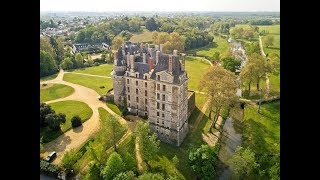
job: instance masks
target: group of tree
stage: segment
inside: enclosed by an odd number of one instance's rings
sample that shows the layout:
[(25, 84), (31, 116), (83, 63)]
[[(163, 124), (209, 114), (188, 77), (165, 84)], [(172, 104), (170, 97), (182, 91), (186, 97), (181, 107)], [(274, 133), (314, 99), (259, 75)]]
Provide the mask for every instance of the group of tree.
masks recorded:
[(51, 107), (51, 106), (45, 103), (40, 103), (40, 126), (43, 127), (50, 127), (48, 128), (52, 131), (55, 131), (60, 130), (60, 124), (62, 124), (66, 122), (66, 115), (62, 113), (60, 113), (56, 114), (54, 110)]
[(236, 24), (235, 20), (233, 19), (220, 19), (216, 21), (210, 26), (210, 28), (213, 32), (215, 35), (220, 34), (229, 34), (230, 28), (234, 27)]
[(56, 23), (53, 23), (55, 22), (51, 19), (50, 21), (44, 21), (40, 20), (40, 29), (45, 29), (49, 27), (50, 28), (57, 28), (58, 27)]
[(240, 70), (241, 62), (241, 60), (234, 57), (229, 56), (229, 57), (222, 58), (222, 65), (224, 69), (225, 67), (225, 69), (234, 73), (236, 73), (237, 70)]
[(235, 38), (239, 39), (243, 38), (248, 40), (252, 40), (252, 38), (256, 37), (259, 33), (259, 28), (256, 26), (250, 26), (245, 28), (241, 27), (235, 27), (230, 29), (230, 35)]
[(154, 32), (152, 35), (153, 43), (156, 44), (163, 44), (163, 52), (167, 53), (171, 53), (174, 51), (172, 50), (184, 51), (185, 42), (185, 38), (177, 33), (175, 32), (169, 33), (171, 34), (164, 32), (157, 33), (159, 32)]
[(273, 25), (273, 21), (270, 19), (260, 19), (256, 20), (253, 20), (249, 21), (249, 24), (254, 25)]

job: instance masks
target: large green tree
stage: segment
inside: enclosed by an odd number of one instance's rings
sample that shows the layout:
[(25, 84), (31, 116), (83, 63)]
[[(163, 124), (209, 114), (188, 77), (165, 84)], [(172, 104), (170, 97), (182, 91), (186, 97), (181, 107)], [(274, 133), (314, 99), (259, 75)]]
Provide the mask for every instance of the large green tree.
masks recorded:
[(114, 152), (109, 156), (109, 157), (107, 161), (106, 166), (102, 171), (103, 179), (110, 180), (108, 179), (113, 179), (118, 174), (124, 171), (125, 166), (121, 157), (118, 153)]
[(78, 52), (75, 56), (75, 60), (76, 64), (73, 64), (74, 67), (79, 68), (83, 67), (83, 60), (84, 60), (82, 55), (79, 53)]
[(50, 130), (55, 131), (60, 130), (60, 124), (65, 123), (66, 119), (66, 115), (64, 114), (61, 113), (57, 114), (50, 114), (46, 115), (45, 120), (48, 125), (50, 129)]
[(215, 179), (217, 175), (216, 168), (217, 154), (217, 150), (214, 148), (207, 145), (200, 145), (202, 146), (197, 149), (193, 150), (189, 153), (189, 164), (191, 168), (197, 175), (200, 179), (208, 180)]
[(154, 173), (148, 173), (150, 172), (146, 173), (142, 175), (141, 174), (138, 178), (138, 180), (164, 180), (164, 179), (160, 174)]
[(153, 17), (149, 19), (145, 22), (145, 24), (146, 28), (150, 31), (158, 30), (159, 26)]
[(56, 63), (50, 54), (42, 50), (40, 50), (40, 77), (51, 75), (57, 72), (58, 71)]
[(73, 169), (73, 165), (75, 164), (77, 160), (81, 158), (81, 154), (76, 150), (75, 149), (71, 149), (71, 150), (64, 154), (64, 155), (61, 161), (62, 165), (62, 167), (66, 168), (67, 169)]
[(50, 41), (49, 37), (43, 36), (45, 37), (41, 37), (40, 40), (40, 50), (42, 50), (50, 54), (51, 56), (54, 60), (56, 59), (56, 55), (55, 51), (50, 42)]
[(226, 57), (222, 59), (222, 66), (226, 69), (230, 71), (235, 73), (237, 69), (238, 70), (239, 70), (241, 65), (241, 60), (233, 57)]
[(270, 35), (267, 35), (263, 40), (265, 46), (268, 47), (273, 45), (274, 41), (274, 36)]
[(237, 90), (238, 86), (237, 83), (236, 76), (233, 72), (228, 71), (221, 67), (217, 65), (215, 65), (210, 68), (204, 75), (200, 81), (199, 88), (204, 91), (211, 100), (210, 102), (209, 109), (209, 117), (211, 120), (211, 114), (214, 106), (215, 110), (215, 115), (213, 121), (213, 122), (210, 128), (210, 132), (212, 132), (212, 128), (214, 128), (219, 116), (220, 116), (220, 112), (223, 107), (228, 107), (233, 104), (235, 103), (238, 98), (236, 95)]
[(61, 68), (65, 70), (72, 69), (73, 69), (73, 63), (70, 57), (66, 57), (66, 59), (65, 57), (61, 63)]
[(118, 48), (124, 44), (124, 39), (122, 37), (118, 36), (116, 36), (112, 41), (112, 46), (111, 46), (113, 50), (117, 50)]
[(54, 114), (55, 112), (51, 107), (51, 106), (45, 103), (40, 103), (40, 126), (46, 126), (47, 124), (45, 120), (46, 115), (50, 114)]
[(123, 128), (119, 122), (112, 116), (112, 117), (107, 118), (106, 121), (108, 125), (109, 123), (111, 130), (111, 135), (110, 140), (111, 140), (115, 151), (117, 151), (117, 147), (116, 145), (117, 139), (119, 139), (122, 133)]

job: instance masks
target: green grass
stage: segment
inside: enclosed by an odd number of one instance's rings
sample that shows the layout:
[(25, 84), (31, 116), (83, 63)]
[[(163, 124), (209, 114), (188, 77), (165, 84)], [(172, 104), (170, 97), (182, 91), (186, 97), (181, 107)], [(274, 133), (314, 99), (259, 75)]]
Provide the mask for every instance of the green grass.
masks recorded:
[(80, 115), (82, 122), (84, 122), (89, 119), (92, 115), (93, 112), (89, 106), (85, 103), (79, 101), (75, 101), (69, 100), (68, 101), (64, 101), (52, 103), (48, 104), (55, 110), (56, 113), (64, 113), (66, 116), (66, 121), (65, 123), (61, 125), (61, 131), (57, 131), (53, 132), (49, 130), (46, 128), (40, 130), (40, 137), (43, 136), (43, 139), (44, 143), (49, 142), (53, 140), (65, 132), (72, 128), (71, 123), (71, 118), (76, 115)]
[[(96, 134), (92, 143), (93, 148), (94, 147), (102, 143), (106, 150), (110, 148), (112, 146), (112, 142), (110, 138), (111, 136), (111, 126), (107, 120), (105, 119), (109, 118), (113, 118), (114, 117), (105, 110), (105, 109), (100, 107), (98, 110), (101, 124), (99, 131)], [(82, 158), (77, 161), (74, 166), (76, 172), (81, 172), (81, 171), (88, 163), (92, 161), (91, 157), (88, 151), (82, 156)], [(122, 126), (123, 127), (121, 131), (120, 129), (120, 133), (116, 140), (117, 141), (123, 136), (126, 130), (126, 128)], [(102, 159), (104, 160), (102, 161), (107, 161), (107, 157), (106, 157)], [(104, 155), (107, 156), (107, 154)]]
[(135, 34), (131, 37), (129, 41), (131, 41), (133, 43), (144, 42), (148, 42), (152, 41), (152, 33), (154, 32), (150, 31), (149, 31), (145, 29), (144, 30), (142, 33)]
[(108, 76), (108, 77), (112, 76), (109, 74), (112, 72), (113, 64), (102, 64), (104, 65), (90, 67), (86, 68), (78, 69), (70, 71), (70, 72), (74, 72), (88, 74), (103, 76)]
[(229, 46), (227, 40), (224, 39), (218, 36), (214, 37), (213, 43), (211, 43), (205, 47), (194, 49), (187, 52), (192, 54), (196, 52), (197, 55), (202, 56), (208, 57), (212, 57), (215, 52), (220, 52), (218, 53), (222, 54), (227, 51)]
[(278, 102), (274, 102), (261, 105), (261, 111), (260, 115), (257, 111), (258, 106), (247, 106), (245, 109), (245, 128), (243, 136), (243, 143), (244, 147), (249, 147), (257, 153), (263, 154), (264, 153), (280, 153), (280, 101), (276, 101)]
[[(275, 53), (279, 55), (280, 55), (280, 25), (274, 25), (270, 26), (259, 26), (259, 29), (260, 31), (265, 30), (269, 32), (269, 35), (272, 35), (274, 38), (274, 42), (272, 46), (267, 47), (263, 46), (264, 50), (264, 51), (266, 54)], [(263, 36), (262, 39), (262, 43), (264, 39), (264, 37)]]
[(202, 58), (200, 57), (187, 56), (186, 61), (186, 69), (189, 80), (188, 81), (188, 89), (191, 90), (195, 90), (199, 91), (199, 81), (206, 72), (210, 67), (210, 64)]
[(280, 75), (278, 75), (270, 74), (269, 79), (270, 91), (270, 95), (280, 95)]
[[(109, 78), (95, 77), (77, 74), (68, 73), (64, 75), (63, 80), (73, 83), (77, 84), (90, 88), (94, 90), (99, 94), (101, 95), (106, 94), (108, 90), (112, 88), (112, 80)], [(100, 86), (105, 86), (105, 88), (102, 88), (101, 90)]]
[(40, 78), (40, 82), (44, 81), (51, 80), (57, 77), (58, 73), (55, 73), (55, 74), (43, 77)]
[(70, 95), (75, 91), (74, 88), (71, 87), (66, 85), (60, 84), (53, 84), (51, 87), (47, 88), (42, 88), (42, 86), (41, 85), (40, 92), (40, 102), (44, 102), (60, 98), (66, 97)]
[(121, 111), (117, 105), (113, 102), (107, 101), (107, 105), (112, 111), (121, 116)]

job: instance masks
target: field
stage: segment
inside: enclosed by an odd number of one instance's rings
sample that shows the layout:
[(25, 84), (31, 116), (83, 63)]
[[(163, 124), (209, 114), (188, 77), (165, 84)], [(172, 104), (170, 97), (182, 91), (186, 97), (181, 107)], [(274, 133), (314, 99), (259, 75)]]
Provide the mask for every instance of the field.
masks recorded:
[(43, 136), (43, 139), (44, 143), (51, 141), (58, 137), (60, 135), (72, 128), (71, 125), (71, 118), (75, 115), (79, 115), (81, 118), (82, 122), (84, 122), (89, 119), (92, 115), (92, 111), (90, 107), (86, 104), (82, 102), (67, 100), (69, 101), (65, 101), (57, 102), (49, 104), (55, 111), (57, 113), (64, 113), (66, 116), (66, 121), (65, 123), (61, 125), (61, 131), (52, 132), (47, 129), (42, 129), (41, 133), (40, 131), (40, 136)]
[[(72, 87), (61, 84), (52, 84), (52, 86), (47, 88), (42, 86), (41, 85), (40, 92), (40, 102), (44, 102), (60, 98), (66, 97), (70, 95), (74, 92), (74, 89)], [(49, 86), (49, 85), (50, 84), (46, 85)]]
[(44, 81), (51, 80), (57, 77), (58, 73), (48, 76), (42, 77), (40, 78), (40, 82)]
[(111, 71), (112, 73), (113, 64), (101, 64), (103, 65), (90, 67), (86, 68), (78, 69), (71, 71), (74, 72), (88, 74), (103, 76), (110, 76)]
[[(280, 55), (280, 25), (274, 25), (272, 26), (257, 26), (259, 27), (259, 31), (265, 30), (269, 32), (269, 35), (272, 35), (274, 38), (274, 42), (272, 46), (266, 47), (264, 45), (264, 50), (266, 54), (275, 53), (279, 55)], [(262, 42), (264, 40), (263, 36), (262, 38)]]
[(112, 111), (121, 116), (121, 112), (120, 108), (116, 105), (115, 105), (113, 101), (112, 102), (108, 101), (107, 104), (107, 105)]
[(192, 54), (196, 52), (197, 55), (199, 56), (212, 57), (215, 52), (220, 52), (218, 53), (222, 54), (227, 51), (229, 46), (227, 40), (222, 38), (218, 36), (215, 36), (213, 42), (208, 45), (201, 48), (195, 49), (188, 51), (189, 54)]
[(135, 34), (131, 37), (129, 41), (133, 42), (131, 43), (146, 42), (151, 42), (152, 40), (152, 33), (154, 32), (149, 31), (145, 29), (144, 29), (142, 33)]
[(102, 53), (101, 55), (101, 53), (97, 54), (88, 54), (91, 56), (92, 60), (97, 60), (95, 59), (101, 58)]
[(189, 80), (188, 81), (188, 89), (191, 90), (195, 90), (199, 91), (199, 79), (203, 78), (202, 77), (210, 67), (210, 64), (202, 58), (201, 57), (197, 57), (187, 56), (186, 59), (186, 69), (188, 76)]
[[(64, 75), (63, 80), (66, 81), (84, 86), (90, 88), (94, 90), (99, 94), (102, 95), (106, 94), (107, 91), (112, 88), (112, 80), (109, 78), (95, 77), (77, 74), (68, 73)], [(100, 88), (100, 86), (104, 86), (106, 88)]]

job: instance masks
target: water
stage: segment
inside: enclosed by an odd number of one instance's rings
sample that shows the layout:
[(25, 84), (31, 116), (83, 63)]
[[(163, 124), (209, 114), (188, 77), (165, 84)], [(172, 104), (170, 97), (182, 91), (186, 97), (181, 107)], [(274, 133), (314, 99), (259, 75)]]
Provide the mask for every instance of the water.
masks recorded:
[[(236, 148), (240, 145), (241, 145), (242, 139), (242, 134), (237, 133), (234, 128), (233, 121), (230, 117), (228, 117), (225, 122), (223, 129), (224, 133), (223, 134), (221, 146), (221, 148), (218, 155), (220, 159), (224, 164), (228, 165), (229, 158), (230, 159), (231, 159), (235, 152)], [(231, 171), (230, 171), (229, 167), (225, 167), (223, 171), (219, 178), (219, 180), (225, 180), (230, 179), (231, 175)]]

